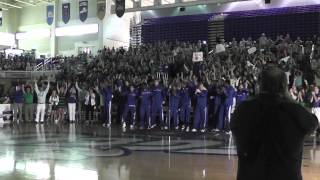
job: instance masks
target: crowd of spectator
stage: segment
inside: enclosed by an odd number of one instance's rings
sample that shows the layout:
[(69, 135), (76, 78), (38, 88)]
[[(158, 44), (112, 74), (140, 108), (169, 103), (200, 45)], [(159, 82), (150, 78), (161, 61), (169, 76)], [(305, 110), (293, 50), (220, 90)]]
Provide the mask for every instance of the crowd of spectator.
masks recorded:
[[(318, 70), (318, 60), (320, 56), (320, 38), (315, 37), (304, 40), (298, 37), (293, 41), (288, 33), (285, 37), (281, 35), (272, 40), (263, 33), (260, 38), (255, 41), (250, 38), (238, 40), (234, 39), (227, 44), (223, 38), (218, 37), (216, 46), (209, 48), (205, 42), (190, 43), (186, 42), (160, 42), (153, 44), (147, 44), (134, 47), (114, 49), (106, 48), (99, 51), (97, 56), (83, 57), (66, 57), (61, 64), (62, 73), (51, 83), (56, 84), (53, 89), (48, 90), (47, 100), (57, 97), (62, 101), (54, 110), (58, 112), (54, 120), (64, 121), (62, 115), (68, 103), (77, 103), (77, 109), (85, 108), (88, 116), (100, 111), (105, 122), (105, 126), (111, 126), (111, 112), (116, 112), (116, 119), (123, 124), (129, 119), (129, 123), (134, 129), (137, 125), (135, 120), (141, 118), (140, 110), (143, 99), (142, 95), (144, 91), (151, 91), (150, 106), (154, 105), (155, 101), (161, 101), (160, 115), (165, 110), (170, 113), (167, 117), (175, 122), (183, 117), (171, 117), (170, 112), (176, 96), (179, 100), (177, 107), (180, 115), (184, 93), (184, 89), (188, 88), (187, 99), (190, 99), (190, 112), (194, 112), (194, 118), (193, 126), (184, 119), (173, 125), (178, 129), (193, 128), (194, 131), (212, 129), (229, 131), (228, 123), (235, 106), (250, 97), (259, 93), (259, 74), (264, 67), (269, 64), (275, 64), (286, 72), (288, 81), (290, 95), (292, 99), (311, 109), (320, 108), (320, 96), (318, 86), (320, 82)], [(146, 127), (153, 128), (154, 116), (159, 116), (156, 105), (146, 114), (151, 120)], [(203, 61), (193, 62), (193, 52), (203, 52)], [(170, 124), (161, 122), (158, 125), (164, 128)], [(159, 99), (155, 98), (158, 91), (162, 91)], [(74, 114), (70, 115), (70, 122), (74, 121)], [(50, 101), (51, 106), (56, 103), (54, 101)], [(15, 94), (17, 87), (10, 94)], [(163, 102), (167, 109), (162, 109)], [(144, 128), (145, 123), (139, 125)], [(6, 67), (1, 64), (2, 70)], [(133, 105), (138, 107), (132, 110)], [(11, 98), (12, 103), (16, 98)], [(37, 85), (30, 83), (33, 87)], [(162, 121), (163, 117), (158, 117)]]

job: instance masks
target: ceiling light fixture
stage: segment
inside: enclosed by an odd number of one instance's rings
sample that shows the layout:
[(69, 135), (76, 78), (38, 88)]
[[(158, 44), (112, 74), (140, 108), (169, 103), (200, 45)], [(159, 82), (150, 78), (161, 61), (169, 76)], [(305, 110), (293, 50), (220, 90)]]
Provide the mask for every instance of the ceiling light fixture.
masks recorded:
[(2, 2), (0, 2), (0, 4), (2, 4), (8, 6), (17, 8), (21, 9), (22, 7), (14, 5), (8, 3)]
[(44, 0), (40, 0), (38, 1), (43, 2), (47, 4), (52, 4), (49, 2)]
[(36, 5), (31, 3), (19, 0), (15, 0), (15, 1), (20, 3), (29, 5), (33, 6), (37, 6)]

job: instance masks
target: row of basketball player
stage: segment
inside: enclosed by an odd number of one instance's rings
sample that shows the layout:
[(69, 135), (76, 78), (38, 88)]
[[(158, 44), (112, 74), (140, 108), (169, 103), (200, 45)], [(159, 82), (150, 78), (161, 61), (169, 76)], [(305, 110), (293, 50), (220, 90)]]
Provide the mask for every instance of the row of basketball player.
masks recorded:
[[(21, 121), (24, 112), (24, 120), (31, 122), (33, 119), (33, 106), (36, 106), (35, 123), (43, 123), (46, 115), (57, 123), (65, 121), (66, 113), (71, 124), (76, 121), (76, 109), (80, 112), (77, 117), (79, 117), (84, 107), (85, 112), (85, 119), (88, 124), (96, 119), (95, 113), (99, 110), (104, 121), (103, 126), (110, 127), (113, 121), (119, 118), (123, 129), (130, 127), (131, 130), (138, 129), (152, 129), (158, 126), (164, 130), (171, 129), (196, 132), (200, 131), (204, 132), (209, 130), (208, 125), (215, 131), (229, 131), (228, 125), (230, 120), (230, 115), (236, 105), (247, 99), (249, 95), (248, 82), (239, 81), (230, 83), (230, 80), (222, 80), (215, 82), (209, 82), (204, 77), (202, 81), (198, 79), (176, 78), (170, 85), (165, 81), (160, 81), (156, 78), (147, 82), (137, 85), (132, 84), (106, 81), (92, 87), (82, 84), (68, 82), (59, 83), (55, 82), (36, 82), (26, 85), (16, 84), (12, 89), (9, 98), (12, 102), (13, 108), (14, 121)], [(50, 111), (50, 115), (45, 113)], [(116, 110), (116, 114), (112, 113)]]

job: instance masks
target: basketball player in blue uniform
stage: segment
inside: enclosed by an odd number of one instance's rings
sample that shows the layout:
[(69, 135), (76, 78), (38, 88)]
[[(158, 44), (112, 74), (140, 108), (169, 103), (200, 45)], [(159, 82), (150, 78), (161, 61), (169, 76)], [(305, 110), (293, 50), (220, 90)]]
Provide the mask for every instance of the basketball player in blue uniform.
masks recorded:
[(103, 125), (105, 127), (106, 127), (110, 128), (112, 121), (112, 115), (111, 117), (112, 112), (111, 110), (113, 94), (112, 87), (110, 84), (111, 83), (106, 82), (102, 90), (104, 101), (104, 117), (105, 121)]
[(152, 96), (151, 113), (151, 124), (150, 129), (154, 129), (152, 128), (156, 127), (156, 119), (158, 116), (160, 120), (160, 124), (161, 128), (165, 128), (165, 125), (163, 111), (164, 91), (163, 87), (159, 84), (159, 80), (156, 79), (154, 83), (154, 87), (152, 89)]
[(192, 89), (188, 83), (188, 81), (184, 81), (181, 89), (180, 90), (180, 99), (181, 103), (180, 110), (180, 119), (183, 124), (182, 126), (182, 130), (186, 129), (186, 132), (189, 132), (190, 128), (190, 122), (191, 104), (191, 99)]
[(201, 132), (205, 132), (208, 123), (207, 106), (207, 100), (208, 92), (206, 88), (204, 87), (203, 83), (199, 83), (199, 87), (197, 88), (195, 92), (196, 100), (196, 106), (194, 116), (194, 125), (192, 131), (192, 132), (196, 132), (201, 129)]
[(236, 105), (238, 105), (244, 101), (247, 100), (249, 93), (247, 89), (242, 85), (244, 84), (240, 84), (236, 93)]
[[(125, 129), (127, 124), (130, 124), (130, 129), (133, 130), (134, 130), (136, 122), (136, 100), (138, 95), (133, 85), (131, 85), (128, 92), (124, 92), (124, 96), (126, 97), (126, 101), (122, 117), (122, 126), (125, 131)], [(129, 113), (131, 115), (128, 117)]]
[(176, 131), (177, 130), (179, 129), (179, 112), (180, 100), (180, 96), (178, 92), (178, 90), (176, 86), (173, 86), (169, 91), (169, 105), (168, 116), (168, 120), (167, 124), (171, 127), (171, 120), (173, 120), (173, 123)]
[(232, 110), (233, 104), (234, 106), (234, 102), (235, 94), (236, 94), (235, 90), (231, 85), (230, 80), (227, 79), (225, 82), (224, 94), (225, 98), (224, 105), (224, 123), (225, 125), (224, 129), (227, 133), (228, 135), (230, 132), (230, 122)]
[(140, 93), (140, 105), (139, 109), (140, 121), (140, 130), (142, 130), (145, 128), (146, 124), (148, 124), (147, 127), (150, 127), (151, 125), (151, 119), (150, 115), (151, 111), (151, 97), (152, 93), (151, 92), (148, 88), (147, 84), (144, 84)]

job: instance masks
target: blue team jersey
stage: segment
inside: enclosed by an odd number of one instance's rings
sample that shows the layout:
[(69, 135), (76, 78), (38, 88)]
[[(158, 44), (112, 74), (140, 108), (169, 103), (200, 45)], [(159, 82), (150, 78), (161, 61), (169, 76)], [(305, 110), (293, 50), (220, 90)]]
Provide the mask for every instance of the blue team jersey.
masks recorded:
[[(313, 98), (312, 107), (320, 107), (320, 100), (314, 100)], [(320, 97), (320, 93), (316, 94), (316, 97), (319, 98)]]
[(163, 97), (163, 92), (164, 94), (163, 89), (160, 85), (157, 86), (153, 87), (152, 92), (152, 103), (160, 105), (161, 103), (162, 105)]
[(129, 91), (127, 94), (127, 102), (126, 100), (127, 105), (131, 106), (135, 106), (136, 104), (137, 93), (134, 91), (133, 92)]
[(246, 100), (247, 100), (248, 96), (248, 91), (245, 89), (239, 89), (236, 94), (237, 94), (236, 101), (237, 104), (239, 104)]
[(179, 94), (180, 94), (181, 101), (181, 105), (183, 106), (187, 105), (188, 107), (191, 103), (191, 95), (190, 97), (191, 91), (192, 91), (190, 87), (186, 86), (188, 87), (184, 87), (180, 90)]
[(171, 93), (169, 97), (169, 107), (172, 108), (178, 108), (180, 103), (180, 98), (179, 94), (175, 94), (175, 95)]
[(207, 90), (203, 90), (199, 93), (196, 93), (197, 102), (197, 106), (202, 107), (206, 107), (207, 105), (207, 100), (208, 92)]
[(225, 105), (230, 106), (233, 104), (233, 99), (236, 95), (235, 90), (232, 86), (229, 86), (225, 87), (225, 89), (224, 94), (226, 98), (225, 101)]
[(112, 102), (112, 88), (110, 87), (106, 87), (108, 88), (103, 88), (103, 92), (104, 102), (109, 103), (111, 100)]
[(140, 92), (141, 104), (143, 106), (150, 106), (151, 102), (151, 95), (152, 95), (151, 91), (147, 90), (144, 90)]

